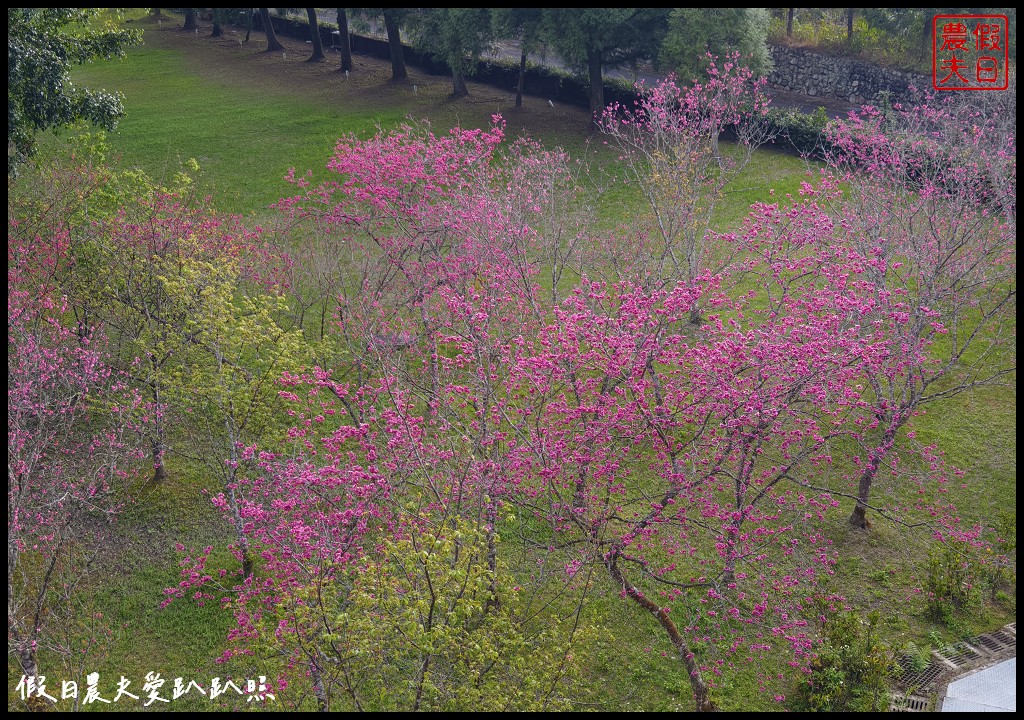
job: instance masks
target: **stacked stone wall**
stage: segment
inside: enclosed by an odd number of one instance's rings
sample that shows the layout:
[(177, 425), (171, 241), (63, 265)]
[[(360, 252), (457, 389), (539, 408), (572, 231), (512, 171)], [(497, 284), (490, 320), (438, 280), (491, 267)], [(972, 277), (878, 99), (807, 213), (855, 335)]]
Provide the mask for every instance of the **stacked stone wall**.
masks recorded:
[(855, 59), (835, 56), (826, 56), (808, 50), (771, 46), (775, 68), (768, 78), (769, 85), (778, 89), (815, 97), (839, 99), (856, 105), (879, 102), (887, 93), (891, 103), (911, 103), (918, 99), (920, 92), (932, 89), (932, 79), (928, 76), (917, 73), (888, 69)]

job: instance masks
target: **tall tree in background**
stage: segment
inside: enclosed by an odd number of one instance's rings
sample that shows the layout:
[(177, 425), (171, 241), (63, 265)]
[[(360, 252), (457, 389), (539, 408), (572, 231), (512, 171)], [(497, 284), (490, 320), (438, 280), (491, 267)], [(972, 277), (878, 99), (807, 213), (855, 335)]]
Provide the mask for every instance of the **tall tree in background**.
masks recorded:
[(319, 30), (319, 26), (315, 8), (308, 8), (306, 9), (313, 48), (313, 53), (307, 62), (317, 62), (325, 59), (325, 55), (323, 43)]
[(495, 35), (499, 37), (513, 37), (519, 40), (521, 50), (519, 74), (516, 89), (515, 107), (521, 109), (528, 54), (536, 50), (540, 43), (541, 32), (543, 20), (543, 9), (539, 8), (493, 8), (491, 12), (495, 30)]
[(268, 46), (266, 52), (277, 51), (283, 51), (284, 47), (277, 39), (270, 17), (269, 8), (259, 8), (260, 18), (266, 34)]
[(674, 8), (669, 16), (667, 33), (659, 53), (659, 66), (664, 70), (676, 71), (682, 80), (694, 80), (702, 77), (708, 66), (708, 53), (719, 58), (738, 53), (740, 62), (751, 69), (756, 76), (762, 76), (771, 71), (772, 62), (767, 43), (767, 34), (770, 18), (768, 11), (760, 8)]
[(586, 71), (590, 86), (590, 113), (595, 122), (605, 108), (603, 68), (653, 60), (665, 34), (670, 10), (665, 8), (551, 8), (545, 10), (544, 36), (554, 47), (562, 59), (571, 66)]
[(113, 129), (123, 114), (120, 94), (75, 87), (69, 80), (70, 67), (102, 58), (123, 57), (125, 48), (140, 41), (140, 32), (120, 29), (111, 24), (96, 23), (96, 10), (63, 8), (8, 8), (8, 174), (16, 174), (18, 165), (33, 155), (36, 145), (35, 136), (38, 131), (70, 125), (79, 120), (86, 120), (107, 129)]
[(340, 70), (344, 72), (352, 71), (353, 67), (350, 32), (346, 10), (343, 8), (337, 8), (337, 21), (339, 36)]
[(469, 95), (465, 77), (473, 73), (480, 56), (493, 36), (493, 30), (490, 11), (484, 8), (423, 8), (411, 17), (417, 46), (448, 65), (451, 69), (453, 81), (453, 97), (464, 97)]

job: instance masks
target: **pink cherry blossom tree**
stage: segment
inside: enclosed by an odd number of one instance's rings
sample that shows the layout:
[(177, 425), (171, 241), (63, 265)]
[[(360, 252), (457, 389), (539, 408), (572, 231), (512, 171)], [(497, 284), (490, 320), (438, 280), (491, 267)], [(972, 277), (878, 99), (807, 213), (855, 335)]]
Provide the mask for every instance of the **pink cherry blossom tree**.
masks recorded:
[[(734, 653), (738, 647), (778, 650), (772, 637), (785, 637), (791, 651), (806, 659), (812, 638), (800, 613), (802, 587), (828, 575), (834, 558), (819, 524), (836, 504), (825, 485), (833, 444), (864, 406), (854, 382), (879, 350), (848, 320), (859, 300), (843, 291), (792, 282), (770, 270), (760, 275), (766, 286), (732, 301), (720, 292), (720, 279), (704, 275), (698, 282), (652, 293), (637, 285), (584, 282), (555, 312), (512, 369), (516, 416), (509, 431), (515, 501), (544, 521), (580, 552), (568, 571), (597, 561), (620, 592), (649, 612), (667, 634), (686, 670), (698, 709), (713, 709), (712, 678), (729, 659), (698, 661), (693, 647), (709, 641)], [(689, 313), (697, 302), (707, 307), (707, 321), (697, 334), (687, 330)], [(809, 264), (827, 265), (826, 257), (804, 258)], [(776, 308), (764, 308), (765, 295), (774, 297)]]
[(95, 331), (63, 325), (69, 313), (66, 302), (37, 291), (32, 274), (12, 260), (9, 254), (8, 342), (8, 613), (10, 649), (27, 677), (40, 676), (39, 652), (43, 647), (62, 648), (55, 638), (69, 629), (51, 625), (72, 619), (77, 607), (72, 589), (81, 586), (92, 557), (106, 540), (105, 529), (111, 517), (127, 499), (125, 492), (136, 459), (135, 411), (142, 401), (104, 361), (101, 338)]
[(864, 301), (872, 306), (863, 324), (888, 324), (889, 357), (883, 364), (865, 367), (865, 379), (873, 398), (872, 415), (861, 437), (864, 450), (856, 504), (849, 523), (863, 528), (879, 472), (900, 431), (927, 405), (983, 386), (1007, 382), (1015, 371), (1015, 134), (1000, 115), (968, 103), (930, 98), (916, 107), (898, 107), (886, 113), (870, 108), (828, 128), (834, 151), (828, 159), (831, 170), (844, 189), (829, 209), (843, 224), (837, 240), (864, 258), (871, 283)]
[[(707, 80), (682, 88), (672, 76), (652, 87), (639, 86), (640, 98), (632, 109), (615, 104), (607, 107), (599, 126), (619, 155), (628, 180), (641, 194), (647, 211), (634, 228), (645, 282), (655, 288), (670, 287), (679, 279), (690, 283), (707, 270), (722, 266), (726, 258), (716, 257), (707, 239), (715, 209), (727, 187), (750, 160), (753, 151), (773, 137), (766, 119), (769, 100), (764, 91), (764, 80), (757, 80), (735, 55), (720, 62), (711, 57)], [(735, 144), (721, 145), (720, 140), (726, 132), (735, 137)], [(700, 318), (696, 307), (694, 319)]]

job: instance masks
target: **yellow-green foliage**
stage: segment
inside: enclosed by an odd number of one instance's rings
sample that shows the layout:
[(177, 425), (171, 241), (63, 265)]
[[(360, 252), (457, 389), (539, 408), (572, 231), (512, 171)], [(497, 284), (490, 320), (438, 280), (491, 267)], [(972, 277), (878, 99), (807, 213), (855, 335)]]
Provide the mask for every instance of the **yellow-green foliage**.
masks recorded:
[(277, 606), (277, 617), (266, 619), (300, 632), (278, 633), (277, 640), (290, 645), (285, 650), (301, 667), (318, 666), (309, 676), (331, 710), (398, 711), (525, 711), (569, 709), (570, 695), (579, 670), (577, 658), (590, 630), (546, 612), (527, 612), (522, 594), (500, 562), (492, 570), (488, 553), (500, 539), (477, 523), (450, 519), (428, 528), (423, 516), (403, 539), (383, 539), (374, 558), (364, 560), (348, 579), (308, 585), (303, 598)]
[(276, 320), (287, 312), (287, 299), (273, 291), (242, 287), (239, 262), (227, 257), (208, 259), (187, 252), (183, 257), (154, 258), (155, 270), (167, 298), (179, 311), (183, 324), (175, 338), (180, 345), (181, 361), (175, 367), (169, 385), (177, 403), (191, 408), (193, 413), (213, 429), (215, 438), (225, 427), (229, 444), (262, 440), (272, 423), (278, 397), (275, 383), (284, 370), (297, 370), (303, 351), (301, 331), (283, 329)]

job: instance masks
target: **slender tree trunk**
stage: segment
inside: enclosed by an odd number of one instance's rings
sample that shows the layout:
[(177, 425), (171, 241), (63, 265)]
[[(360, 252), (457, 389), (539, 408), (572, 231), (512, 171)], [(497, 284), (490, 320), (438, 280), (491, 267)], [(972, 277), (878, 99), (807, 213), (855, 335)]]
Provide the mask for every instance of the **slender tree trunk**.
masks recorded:
[(432, 327), (425, 305), (421, 303), (420, 308), (421, 321), (423, 328), (423, 335), (428, 341), (431, 355), (430, 366), (430, 394), (424, 410), (424, 421), (428, 421), (437, 412), (437, 401), (439, 397), (440, 383), (439, 360), (440, 355), (438, 346), (437, 335)]
[(247, 42), (250, 40), (251, 33), (253, 25), (253, 19), (256, 13), (255, 9), (250, 9), (248, 15), (247, 30), (246, 35), (244, 41)]
[(605, 109), (602, 64), (602, 56), (600, 51), (592, 49), (587, 51), (588, 61), (588, 70), (590, 85), (590, 109), (591, 113), (590, 132), (596, 131), (599, 118)]
[(520, 109), (522, 106), (522, 97), (524, 85), (527, 59), (527, 54), (524, 50), (521, 54), (519, 74), (517, 83), (515, 107)]
[(344, 72), (353, 70), (353, 63), (350, 34), (346, 12), (344, 8), (337, 8), (337, 22), (339, 30), (339, 38), (340, 46), (339, 50), (341, 58), (340, 70)]
[(329, 712), (329, 706), (328, 696), (324, 685), (322, 672), (317, 661), (313, 658), (310, 662), (310, 675), (312, 682), (312, 686), (314, 697), (316, 698), (319, 712)]
[(856, 528), (867, 530), (870, 526), (866, 516), (869, 504), (872, 485), (877, 475), (883, 459), (894, 442), (896, 434), (903, 423), (899, 422), (893, 422), (891, 418), (886, 418), (888, 425), (879, 444), (875, 446), (859, 479), (857, 501), (849, 520), (850, 525)]
[(933, 42), (934, 18), (936, 13), (928, 9), (924, 10), (924, 23), (922, 31), (922, 44), (921, 51), (922, 55), (926, 55), (930, 53), (932, 48)]
[(714, 712), (719, 710), (710, 697), (710, 692), (699, 666), (685, 639), (665, 610), (649, 599), (637, 588), (631, 585), (618, 567), (614, 553), (606, 565), (614, 582), (625, 591), (628, 596), (656, 619), (668, 635), (687, 671), (697, 712)]
[[(247, 535), (244, 529), (245, 525), (240, 513), (236, 488), (234, 471), (232, 470), (229, 476), (226, 493), (229, 509), (236, 532), (236, 536), (238, 540), (239, 551), (242, 561), (242, 573), (243, 581), (251, 576), (253, 568), (253, 561)], [(234, 450), (232, 450), (232, 462), (236, 462)]]
[[(153, 431), (150, 439), (151, 453), (154, 468), (153, 483), (158, 484), (164, 481), (167, 476), (164, 464), (164, 457), (166, 453), (166, 443), (161, 392), (161, 384), (158, 379), (153, 379), (148, 383), (153, 403), (154, 421)], [(151, 359), (155, 378), (159, 367), (155, 358)]]
[(847, 18), (847, 40), (848, 42), (852, 41), (853, 31), (854, 18), (855, 8), (848, 8), (846, 12)]
[[(9, 651), (16, 656), (25, 677), (38, 680), (39, 676), (38, 655), (37, 657), (39, 628), (31, 629), (27, 632), (22, 631), (23, 625), (12, 618), (9, 612)], [(33, 694), (26, 697), (26, 704), (29, 711), (36, 712), (45, 712), (53, 709), (52, 703), (45, 698)], [(40, 623), (39, 605), (34, 619), (28, 620), (32, 627)], [(9, 588), (11, 585), (11, 573), (10, 568), (8, 572)], [(52, 695), (52, 688), (48, 686), (47, 692)], [(41, 590), (45, 595), (48, 584)]]
[(794, 21), (795, 9), (790, 7), (787, 11), (787, 37), (792, 39), (793, 31), (793, 25)]
[(421, 662), (416, 684), (417, 688), (412, 710), (415, 712), (419, 711), (422, 700), (425, 681), (430, 664), (431, 656), (427, 654)]
[(307, 62), (318, 62), (325, 59), (325, 53), (322, 38), (320, 34), (317, 16), (314, 8), (306, 8), (313, 49), (313, 53)]
[(388, 38), (392, 65), (392, 80), (405, 80), (408, 76), (404, 56), (404, 50), (401, 42), (400, 31), (397, 20), (389, 12), (385, 11), (383, 15)]
[(151, 440), (151, 451), (154, 467), (153, 484), (159, 484), (166, 480), (167, 474), (163, 461), (163, 457), (165, 453), (166, 449), (162, 439), (162, 430), (158, 430), (159, 434), (154, 436)]
[(284, 51), (284, 46), (278, 40), (272, 24), (270, 15), (269, 8), (259, 8), (260, 16), (266, 34), (268, 46), (265, 52), (280, 51)]
[[(18, 649), (18, 658), (25, 676), (38, 679), (39, 671), (37, 657), (35, 648), (27, 644)], [(53, 709), (52, 704), (43, 697), (39, 697), (33, 694), (26, 699), (26, 704), (29, 711), (36, 712), (44, 712)], [(48, 687), (47, 692), (51, 693), (52, 689)]]

